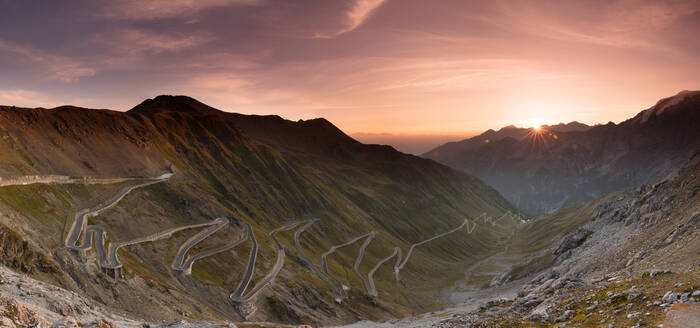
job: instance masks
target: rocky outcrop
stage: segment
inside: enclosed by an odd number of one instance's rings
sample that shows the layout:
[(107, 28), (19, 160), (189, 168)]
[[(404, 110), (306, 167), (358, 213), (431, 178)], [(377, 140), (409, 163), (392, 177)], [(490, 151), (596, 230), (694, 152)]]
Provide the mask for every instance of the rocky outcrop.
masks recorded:
[(555, 255), (560, 256), (581, 245), (592, 232), (584, 228), (580, 228), (574, 232), (567, 235), (563, 238), (560, 244), (559, 244), (554, 252)]
[(59, 267), (47, 256), (42, 252), (32, 248), (28, 242), (23, 239), (20, 235), (4, 226), (0, 225), (0, 264), (28, 274), (39, 273), (43, 273), (54, 274), (59, 272)]

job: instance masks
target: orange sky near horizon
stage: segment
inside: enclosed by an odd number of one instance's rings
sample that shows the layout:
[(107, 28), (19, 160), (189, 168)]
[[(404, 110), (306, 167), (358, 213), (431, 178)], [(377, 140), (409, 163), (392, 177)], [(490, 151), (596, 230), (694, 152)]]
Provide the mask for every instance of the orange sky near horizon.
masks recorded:
[(76, 0), (65, 2), (3, 2), (0, 23), (0, 104), (51, 107), (66, 104), (125, 111), (147, 98), (162, 94), (185, 94), (222, 110), (252, 114), (276, 114), (292, 120), (325, 117), (349, 134), (390, 134), (439, 140), (446, 136), (465, 136), (513, 124), (524, 127), (573, 121), (591, 124), (621, 121), (684, 89), (700, 89), (700, 1), (531, 1), (525, 0), (463, 1), (375, 0), (303, 1), (261, 0), (151, 1), (121, 0), (98, 2)]

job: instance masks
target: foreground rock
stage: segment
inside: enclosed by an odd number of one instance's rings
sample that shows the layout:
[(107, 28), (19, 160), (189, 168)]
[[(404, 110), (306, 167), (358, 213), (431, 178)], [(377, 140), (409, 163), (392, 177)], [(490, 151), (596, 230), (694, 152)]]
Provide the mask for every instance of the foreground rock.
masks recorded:
[(0, 327), (5, 328), (106, 328), (129, 327), (140, 328), (155, 327), (190, 328), (235, 328), (241, 325), (247, 327), (279, 327), (294, 328), (305, 326), (281, 325), (276, 323), (256, 322), (235, 323), (231, 322), (204, 322), (177, 320), (162, 322), (146, 322), (115, 311), (79, 294), (33, 279), (0, 266)]
[(700, 327), (700, 305), (694, 304), (681, 303), (673, 305), (669, 311), (663, 324), (665, 328), (681, 328)]

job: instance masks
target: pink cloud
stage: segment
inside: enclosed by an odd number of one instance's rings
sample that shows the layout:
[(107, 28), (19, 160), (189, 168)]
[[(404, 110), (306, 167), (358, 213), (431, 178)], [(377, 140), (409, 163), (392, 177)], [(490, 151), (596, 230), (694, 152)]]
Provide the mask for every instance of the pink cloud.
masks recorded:
[(137, 0), (118, 0), (107, 2), (107, 6), (102, 9), (98, 16), (111, 19), (136, 20), (149, 20), (180, 17), (190, 17), (200, 12), (205, 10), (236, 5), (254, 5), (262, 2), (262, 0), (153, 0), (149, 1)]
[(86, 77), (94, 76), (97, 71), (90, 66), (80, 61), (73, 58), (49, 54), (40, 50), (32, 48), (4, 42), (0, 41), (0, 49), (18, 55), (18, 60), (23, 61), (28, 61), (32, 67), (39, 68), (48, 78), (67, 83), (70, 83)]
[(352, 8), (346, 13), (345, 12), (347, 23), (345, 28), (330, 34), (318, 33), (314, 34), (314, 38), (333, 38), (356, 29), (366, 21), (377, 8), (383, 4), (386, 0), (356, 0)]
[(177, 52), (204, 44), (214, 39), (210, 34), (206, 33), (172, 34), (159, 33), (138, 29), (120, 29), (107, 34), (103, 34), (92, 37), (92, 42), (104, 45), (111, 49), (113, 52), (132, 55), (144, 53), (151, 54), (157, 54), (165, 52)]

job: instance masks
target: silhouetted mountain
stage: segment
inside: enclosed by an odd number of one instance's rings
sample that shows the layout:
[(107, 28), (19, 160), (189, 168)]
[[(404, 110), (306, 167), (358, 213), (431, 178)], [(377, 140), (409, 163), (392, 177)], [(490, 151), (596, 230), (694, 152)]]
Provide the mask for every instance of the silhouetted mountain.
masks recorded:
[(552, 131), (563, 132), (582, 131), (586, 131), (592, 127), (576, 121), (574, 121), (567, 123), (561, 123), (554, 125), (545, 125), (541, 128)]
[(698, 160), (700, 152), (700, 92), (684, 91), (672, 97), (663, 99), (651, 108), (641, 112), (633, 118), (619, 124), (610, 123), (587, 128), (574, 122), (567, 124), (565, 130), (555, 126), (546, 128), (540, 131), (521, 129), (508, 137), (493, 138), (498, 134), (490, 130), (480, 136), (455, 143), (449, 143), (422, 155), (477, 176), (495, 188), (514, 204), (533, 214), (553, 211), (572, 203), (589, 200), (609, 192), (628, 189), (655, 182), (668, 175)]
[(473, 149), (478, 148), (484, 145), (500, 141), (507, 138), (512, 139), (519, 140), (528, 135), (531, 129), (523, 128), (519, 128), (513, 125), (512, 125), (501, 128), (498, 132), (491, 129), (477, 136), (457, 142), (449, 142), (434, 149), (422, 155), (422, 156), (440, 160), (448, 163), (458, 159), (454, 157), (464, 152)]
[(193, 98), (186, 96), (179, 95), (175, 96), (169, 95), (161, 95), (151, 99), (147, 99), (127, 112), (132, 114), (137, 113), (145, 113), (174, 112), (197, 114), (210, 114), (221, 113), (219, 110), (204, 104)]

